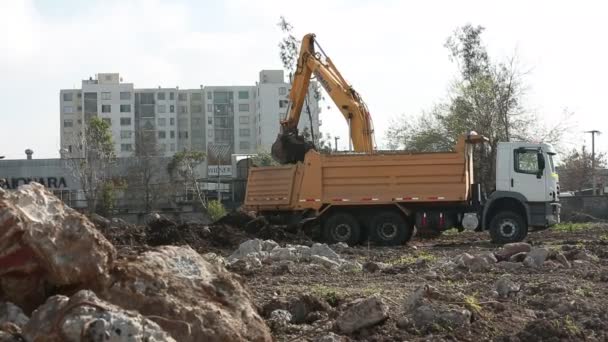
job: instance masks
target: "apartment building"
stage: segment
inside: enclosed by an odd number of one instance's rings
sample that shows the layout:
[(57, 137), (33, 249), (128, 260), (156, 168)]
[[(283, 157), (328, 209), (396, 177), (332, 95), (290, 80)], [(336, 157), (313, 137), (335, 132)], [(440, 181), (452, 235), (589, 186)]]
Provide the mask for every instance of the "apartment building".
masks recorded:
[[(98, 116), (110, 124), (117, 157), (128, 157), (136, 154), (152, 153), (166, 157), (185, 149), (207, 152), (209, 164), (216, 164), (219, 156), (221, 164), (229, 164), (231, 154), (246, 154), (269, 150), (279, 131), (279, 121), (285, 117), (288, 103), (289, 83), (285, 82), (283, 70), (262, 70), (255, 85), (233, 86), (202, 86), (198, 89), (162, 88), (134, 88), (133, 83), (123, 83), (119, 73), (101, 73), (94, 79), (83, 80), (81, 89), (61, 89), (60, 95), (61, 143), (62, 157), (78, 157), (81, 151), (79, 138), (84, 129), (84, 122), (93, 116)], [(316, 139), (318, 134), (320, 106), (310, 91), (309, 102), (310, 116), (305, 105), (299, 129), (314, 132)]]

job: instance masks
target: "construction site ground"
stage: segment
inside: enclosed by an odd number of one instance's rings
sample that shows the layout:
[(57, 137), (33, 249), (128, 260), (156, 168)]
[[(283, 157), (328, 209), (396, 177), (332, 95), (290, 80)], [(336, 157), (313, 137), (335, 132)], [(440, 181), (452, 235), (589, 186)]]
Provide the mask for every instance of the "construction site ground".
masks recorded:
[[(333, 248), (344, 260), (357, 262), (364, 266), (363, 270), (347, 270), (321, 267), (305, 262), (266, 262), (260, 267), (234, 272), (241, 273), (242, 280), (251, 291), (256, 305), (263, 317), (268, 318), (270, 311), (289, 301), (307, 294), (330, 305), (331, 309), (311, 323), (287, 324), (271, 327), (276, 341), (315, 341), (331, 332), (336, 341), (358, 340), (362, 341), (443, 340), (477, 341), (484, 340), (525, 341), (595, 340), (602, 341), (608, 339), (608, 315), (605, 309), (608, 304), (608, 224), (588, 223), (572, 224), (564, 223), (554, 228), (530, 233), (526, 240), (533, 248), (544, 247), (552, 253), (571, 255), (576, 251), (584, 251), (584, 257), (570, 257), (569, 268), (555, 261), (547, 261), (540, 267), (513, 267), (514, 263), (499, 262), (484, 268), (473, 270), (457, 266), (464, 252), (474, 256), (500, 251), (501, 247), (490, 243), (488, 233), (449, 231), (436, 239), (419, 239), (415, 237), (405, 246), (387, 247), (368, 245)], [(403, 327), (400, 321), (406, 314), (404, 304), (415, 290), (428, 285), (437, 294), (442, 305), (464, 309), (471, 313), (470, 323), (459, 326), (434, 324), (423, 329)], [(341, 333), (334, 321), (350, 302), (373, 295), (378, 293), (389, 307), (388, 318), (381, 323), (347, 334)], [(212, 227), (211, 231), (216, 238), (191, 240), (189, 244), (200, 253), (213, 252), (229, 258), (239, 243), (251, 238), (237, 229)], [(516, 285), (517, 290), (505, 297), (497, 296), (497, 281), (505, 276)], [(302, 244), (302, 237), (295, 242), (283, 234), (278, 240), (280, 247), (292, 243)], [(141, 247), (122, 245), (122, 253), (135, 253)], [(375, 263), (382, 266), (373, 273), (368, 268)]]

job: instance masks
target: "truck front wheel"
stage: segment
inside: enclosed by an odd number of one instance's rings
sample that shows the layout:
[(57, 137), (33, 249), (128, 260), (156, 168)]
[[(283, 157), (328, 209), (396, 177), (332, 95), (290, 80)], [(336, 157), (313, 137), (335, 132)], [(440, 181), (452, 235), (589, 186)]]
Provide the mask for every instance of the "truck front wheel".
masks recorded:
[(503, 211), (505, 212), (500, 212), (493, 217), (490, 223), (490, 235), (493, 243), (503, 244), (522, 241), (526, 236), (528, 232), (528, 228), (523, 218), (519, 214), (509, 211)]
[(386, 211), (378, 214), (372, 218), (369, 230), (371, 238), (374, 242), (380, 245), (399, 245), (405, 243), (412, 237), (413, 233), (412, 227), (402, 216), (395, 212), (390, 211)]
[(323, 233), (325, 241), (329, 243), (333, 243), (344, 242), (351, 246), (360, 242), (360, 226), (354, 216), (348, 213), (342, 212), (336, 212), (329, 217), (323, 224)]

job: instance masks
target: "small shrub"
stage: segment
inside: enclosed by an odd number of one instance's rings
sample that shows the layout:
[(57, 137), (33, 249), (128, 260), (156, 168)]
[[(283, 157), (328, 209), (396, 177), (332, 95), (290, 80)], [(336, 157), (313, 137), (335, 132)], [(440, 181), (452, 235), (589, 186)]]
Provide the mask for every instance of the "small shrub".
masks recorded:
[(226, 210), (222, 203), (216, 200), (211, 200), (213, 201), (209, 201), (207, 210), (210, 216), (211, 220), (215, 222), (221, 218), (226, 215)]

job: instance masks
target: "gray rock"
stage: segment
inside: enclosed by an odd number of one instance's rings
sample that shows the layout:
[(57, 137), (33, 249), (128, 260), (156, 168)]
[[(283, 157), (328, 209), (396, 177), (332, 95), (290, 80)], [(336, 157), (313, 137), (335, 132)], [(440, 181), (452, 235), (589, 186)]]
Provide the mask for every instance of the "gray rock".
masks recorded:
[(436, 291), (433, 287), (426, 285), (422, 285), (417, 288), (413, 293), (408, 296), (403, 305), (404, 312), (410, 312), (422, 305), (427, 294)]
[(338, 328), (341, 332), (349, 334), (361, 329), (373, 326), (386, 320), (388, 316), (389, 307), (379, 295), (372, 295), (364, 300), (346, 309), (338, 318), (336, 322)]
[(414, 309), (411, 315), (411, 319), (414, 326), (418, 328), (423, 328), (434, 324), (437, 318), (437, 314), (434, 309), (431, 305), (423, 305)]
[(244, 242), (240, 244), (237, 250), (231, 255), (228, 258), (229, 261), (232, 261), (236, 259), (240, 259), (246, 256), (253, 254), (261, 255), (261, 253), (263, 250), (263, 241), (259, 239), (253, 239)]
[(532, 248), (530, 244), (522, 242), (513, 243), (505, 244), (502, 248), (496, 255), (499, 259), (503, 260), (507, 260), (513, 255), (523, 252), (530, 252)]
[(230, 271), (235, 272), (239, 274), (246, 275), (252, 274), (256, 270), (262, 267), (262, 263), (258, 258), (253, 255), (249, 255), (239, 259), (237, 259), (231, 262), (227, 267)]
[(528, 254), (527, 252), (521, 252), (513, 255), (507, 259), (511, 262), (523, 262)]
[(468, 269), (471, 262), (474, 258), (473, 256), (467, 253), (462, 253), (464, 254), (461, 254), (455, 258), (454, 263), (458, 266), (456, 267), (464, 268)]
[(19, 327), (23, 327), (27, 323), (29, 319), (19, 307), (10, 302), (0, 302), (0, 326), (6, 323), (13, 323)]
[(440, 313), (438, 318), (439, 322), (442, 326), (447, 327), (452, 329), (460, 327), (469, 325), (471, 322), (471, 318), (472, 314), (469, 310), (463, 309), (450, 309)]
[(298, 261), (299, 257), (298, 257), (296, 249), (293, 247), (277, 247), (270, 251), (270, 255), (269, 256), (271, 260), (276, 261), (284, 261), (286, 260), (291, 261)]
[(506, 298), (513, 294), (514, 294), (520, 291), (520, 286), (512, 281), (509, 276), (501, 276), (496, 283), (496, 291), (499, 297), (504, 298)]
[(385, 263), (369, 261), (364, 263), (362, 267), (364, 271), (370, 273), (374, 273), (385, 269), (389, 267), (389, 265)]
[(478, 256), (485, 259), (489, 264), (493, 264), (497, 262), (497, 259), (494, 253), (492, 252), (488, 252), (480, 255)]
[(563, 253), (559, 252), (558, 252), (555, 257), (556, 260), (563, 266), (567, 268), (571, 268), (572, 267), (570, 263)]
[(349, 248), (348, 244), (347, 244), (343, 242), (339, 242), (330, 246), (333, 250), (337, 252), (341, 252)]
[(348, 272), (352, 273), (361, 272), (363, 269), (362, 265), (359, 262), (355, 261), (345, 261), (340, 265), (339, 270), (344, 272)]
[(475, 272), (483, 272), (488, 271), (491, 267), (490, 262), (489, 264), (488, 259), (481, 256), (475, 256), (474, 258), (469, 261), (469, 263), (468, 267), (470, 271)]
[(292, 299), (289, 305), (289, 311), (292, 315), (292, 323), (296, 324), (309, 323), (311, 313), (318, 312), (328, 312), (332, 311), (331, 306), (324, 300), (317, 297), (309, 294), (305, 294), (298, 297)]
[(321, 265), (327, 268), (337, 268), (341, 265), (336, 261), (332, 260), (324, 256), (316, 255), (312, 255), (310, 258), (311, 262), (317, 264)]
[(284, 328), (289, 324), (292, 319), (291, 313), (286, 310), (278, 309), (271, 312), (269, 319), (267, 321), (270, 327), (274, 330), (278, 330)]
[(264, 240), (262, 243), (262, 251), (269, 252), (273, 250), (278, 247), (279, 247), (279, 244), (276, 242), (272, 240)]
[(599, 258), (590, 252), (586, 250), (581, 250), (572, 255), (572, 259), (575, 260), (580, 260), (592, 262), (598, 262)]
[(409, 319), (402, 321), (400, 325), (404, 327), (411, 323), (416, 328), (421, 329), (425, 329), (433, 325), (438, 325), (445, 328), (453, 329), (468, 325), (470, 324), (472, 314), (469, 310), (458, 308), (451, 308), (443, 306), (422, 305), (414, 310)]
[(215, 253), (210, 252), (208, 253), (202, 255), (202, 256), (206, 261), (219, 265), (224, 266), (224, 267), (228, 265), (228, 263), (225, 258)]
[(549, 254), (549, 250), (545, 248), (535, 248), (530, 251), (526, 257), (523, 262), (525, 266), (533, 268), (538, 268), (542, 267), (544, 262)]
[(277, 264), (273, 265), (272, 274), (277, 276), (287, 274), (293, 274), (294, 261), (282, 261)]
[(437, 272), (431, 270), (424, 274), (424, 278), (428, 280), (435, 280), (439, 279), (439, 276)]
[(340, 262), (340, 256), (334, 251), (326, 244), (315, 243), (310, 249), (311, 256), (318, 255), (316, 256), (321, 256), (334, 261), (336, 262)]

